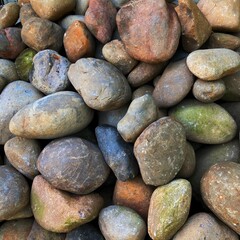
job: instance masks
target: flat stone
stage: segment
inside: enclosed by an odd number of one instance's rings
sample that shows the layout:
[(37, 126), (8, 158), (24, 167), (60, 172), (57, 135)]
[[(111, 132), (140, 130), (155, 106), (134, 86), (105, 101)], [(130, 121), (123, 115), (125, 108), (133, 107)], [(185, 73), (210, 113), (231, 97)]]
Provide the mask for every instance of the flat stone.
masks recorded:
[(229, 49), (219, 48), (220, 49), (197, 50), (189, 54), (187, 58), (187, 65), (189, 69), (194, 75), (203, 80), (216, 80), (228, 75), (235, 73), (240, 70), (240, 55), (237, 53)]

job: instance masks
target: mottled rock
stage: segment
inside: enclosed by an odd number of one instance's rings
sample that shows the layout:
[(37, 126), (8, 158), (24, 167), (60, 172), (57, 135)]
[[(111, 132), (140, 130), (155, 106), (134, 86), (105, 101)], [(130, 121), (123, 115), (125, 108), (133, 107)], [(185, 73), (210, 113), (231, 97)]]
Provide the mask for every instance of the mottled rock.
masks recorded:
[(105, 162), (101, 153), (97, 146), (88, 141), (84, 140), (80, 138), (64, 138), (53, 141), (46, 146), (41, 153), (38, 159), (37, 166), (38, 164), (38, 169), (46, 180), (53, 186), (56, 188), (77, 194), (87, 194), (92, 192), (95, 190), (105, 182), (109, 174), (110, 170)]
[(132, 100), (136, 99), (136, 98), (144, 96), (146, 94), (150, 94), (151, 96), (154, 90), (154, 87), (150, 85), (146, 85), (148, 84), (144, 85), (143, 85), (135, 90), (132, 95)]
[(14, 215), (26, 206), (29, 202), (29, 187), (27, 182), (25, 178), (16, 170), (12, 167), (4, 165), (3, 165), (1, 166), (0, 167), (0, 221), (2, 221), (8, 219), (13, 215)]
[(31, 48), (37, 51), (40, 51), (46, 49), (51, 49), (57, 51), (59, 51), (62, 46), (63, 42), (63, 38), (64, 32), (62, 28), (58, 25), (57, 24), (46, 19), (39, 18), (37, 17), (33, 17), (29, 19), (28, 19), (23, 25), (21, 33), (21, 36), (25, 44), (29, 46)]
[(20, 20), (20, 21), (22, 25), (25, 24), (26, 21), (33, 17), (38, 17), (38, 16), (34, 10), (33, 9), (30, 3), (25, 3), (27, 4), (23, 4), (21, 7), (19, 16)]
[(187, 221), (179, 231), (174, 237), (173, 240), (182, 240), (186, 239), (191, 240), (197, 240), (208, 239), (221, 240), (225, 239), (238, 240), (239, 238), (237, 234), (216, 218), (210, 214), (202, 212), (200, 212), (190, 217)]
[(32, 7), (37, 14), (39, 16), (44, 19), (49, 19), (47, 20), (55, 21), (59, 19), (65, 15), (73, 10), (74, 10), (75, 5), (76, 1), (77, 0), (54, 1), (56, 0), (44, 0), (40, 1), (36, 0), (30, 0)]
[(184, 50), (188, 52), (191, 52), (197, 49), (198, 49), (206, 42), (210, 35), (212, 30), (211, 26), (206, 18), (203, 14), (199, 9), (193, 0), (179, 0), (178, 5), (175, 9), (178, 15), (181, 24), (182, 30), (182, 45)]
[(33, 68), (30, 77), (30, 81), (33, 86), (46, 95), (58, 92), (63, 91), (68, 87), (70, 83), (68, 79), (67, 73), (70, 65), (68, 59), (60, 55), (54, 50), (44, 50), (39, 52), (34, 56), (33, 61)]
[(25, 81), (29, 81), (29, 75), (32, 69), (33, 65), (33, 58), (37, 52), (35, 50), (28, 48), (26, 49), (20, 53), (20, 55), (16, 58), (15, 63), (16, 69), (20, 79)]
[(153, 187), (145, 184), (140, 176), (130, 180), (123, 182), (118, 180), (115, 186), (113, 198), (113, 202), (114, 204), (123, 206), (128, 207), (136, 211), (143, 219), (147, 219), (149, 206), (150, 204), (150, 199), (154, 189)]
[(203, 80), (216, 80), (228, 75), (230, 75), (240, 70), (240, 55), (237, 53), (229, 49), (219, 48), (217, 49), (198, 50), (189, 54), (187, 58), (187, 65), (189, 69), (194, 75)]
[[(2, 92), (0, 96), (0, 144), (5, 144), (5, 142), (9, 140), (14, 135), (10, 132), (9, 127), (9, 123), (11, 119), (17, 111), (18, 111), (25, 106), (41, 98), (43, 95), (29, 83), (24, 81), (14, 81), (6, 86)], [(19, 127), (18, 125), (17, 128)]]
[[(87, 105), (92, 108), (101, 111), (105, 111), (114, 110), (125, 105), (131, 98), (131, 89), (126, 79), (122, 73), (115, 67), (111, 64), (103, 60), (92, 58), (82, 58), (75, 63), (71, 65), (68, 72), (68, 76), (70, 81), (74, 87), (79, 93), (83, 98)], [(88, 87), (91, 86), (91, 88)]]
[(0, 59), (0, 76), (4, 78), (7, 82), (8, 83), (9, 83), (13, 81), (19, 80), (19, 77), (17, 72), (16, 69), (14, 62), (11, 61), (6, 59)]
[(138, 165), (133, 153), (133, 148), (131, 144), (125, 142), (121, 137), (116, 128), (111, 126), (105, 125), (101, 125), (96, 128), (95, 131), (99, 147), (103, 154), (105, 160), (109, 166), (113, 171), (118, 180), (122, 181), (126, 181), (132, 179), (138, 175)]
[(84, 15), (89, 5), (89, 0), (76, 0), (76, 2), (75, 13), (80, 15)]
[(240, 234), (240, 221), (239, 217), (240, 211), (240, 204), (239, 206), (240, 198), (239, 194), (240, 190), (240, 183), (239, 179), (240, 173), (240, 164), (232, 162), (222, 162), (214, 165), (207, 170), (203, 176), (201, 180), (201, 189), (202, 197), (204, 201), (214, 214), (227, 225), (239, 234)]
[(194, 97), (198, 100), (205, 103), (209, 103), (214, 102), (222, 98), (224, 95), (226, 91), (226, 87), (224, 81), (221, 79), (213, 81), (206, 81), (199, 79), (197, 79), (194, 84), (192, 89)]
[(229, 32), (236, 32), (240, 31), (240, 1), (225, 0), (218, 2), (220, 1), (212, 0), (201, 0), (198, 2), (198, 6), (201, 11), (205, 16), (211, 25), (214, 31)]
[(153, 97), (158, 107), (163, 108), (167, 108), (175, 105), (181, 101), (189, 92), (190, 91), (194, 81), (194, 77), (193, 75), (189, 70), (186, 64), (186, 60), (184, 58), (183, 60), (171, 63), (167, 67), (159, 78), (159, 80), (157, 83), (153, 92)]
[(156, 121), (158, 117), (158, 110), (156, 105), (151, 95), (147, 94), (143, 96), (136, 99), (132, 101), (125, 116), (118, 122), (117, 127), (118, 131), (122, 137), (126, 142), (135, 142), (135, 141), (145, 128), (149, 126), (152, 122)]
[(93, 117), (93, 111), (89, 108), (87, 106), (80, 95), (74, 92), (68, 91), (63, 91), (51, 94), (40, 99), (31, 104), (28, 105), (17, 112), (11, 120), (9, 126), (10, 131), (17, 136), (29, 138), (49, 139), (54, 138), (60, 137), (76, 133), (85, 128), (91, 121)]
[(30, 201), (25, 207), (21, 209), (15, 214), (8, 218), (7, 221), (12, 220), (27, 218), (29, 218), (33, 216), (32, 210), (31, 208)]
[(19, 16), (19, 12), (20, 8), (18, 4), (13, 2), (10, 2), (6, 4), (0, 9), (0, 29), (4, 29), (5, 28), (14, 26), (17, 21)]
[(82, 57), (88, 57), (93, 56), (93, 55), (95, 48), (95, 43), (93, 38), (91, 34), (84, 23), (80, 21), (74, 21), (68, 28), (64, 35), (64, 37), (63, 41), (65, 50), (68, 58), (71, 62), (75, 62)]
[(173, 181), (166, 185), (158, 187), (153, 193), (151, 198), (149, 210), (148, 221), (148, 232), (151, 238), (155, 240), (170, 240), (173, 236), (183, 225), (187, 219), (190, 207), (191, 199), (191, 184), (187, 180), (183, 179), (179, 179)]
[(68, 232), (79, 226), (91, 221), (96, 218), (103, 205), (103, 201), (102, 197), (98, 194), (90, 194), (82, 196), (78, 195), (71, 195), (65, 192), (56, 189), (46, 181), (41, 175), (35, 177), (33, 182), (31, 194), (31, 203), (34, 216), (36, 221), (45, 229), (49, 231), (55, 232), (62, 233)]
[(138, 62), (127, 53), (122, 42), (121, 41), (116, 39), (117, 40), (112, 40), (112, 41), (104, 45), (103, 49), (102, 50), (103, 55), (106, 60), (111, 63), (115, 66), (125, 75), (129, 73), (137, 64)]
[(83, 23), (84, 23), (84, 16), (82, 15), (67, 15), (67, 16), (60, 20), (58, 23), (62, 28), (66, 31), (71, 24), (75, 21), (79, 21)]
[(133, 210), (129, 208), (121, 206), (120, 206), (113, 205), (108, 207), (101, 210), (99, 217), (99, 225), (100, 229), (106, 240), (114, 240), (112, 239), (121, 240), (143, 240), (145, 239), (146, 231), (146, 225), (142, 218)]
[(229, 113), (219, 105), (215, 103), (203, 103), (196, 100), (190, 99), (185, 99), (179, 104), (174, 107), (170, 110), (169, 115), (184, 126), (186, 133), (187, 139), (195, 142), (209, 144), (218, 144), (227, 142), (231, 140), (235, 137), (237, 128), (236, 123)]
[(137, 159), (140, 169), (143, 180), (146, 184), (152, 185), (156, 186), (163, 185), (169, 182), (174, 178), (181, 168), (185, 159), (186, 142), (186, 138), (185, 133), (183, 126), (179, 123), (168, 117), (163, 117), (149, 125), (141, 134), (137, 139), (134, 145), (134, 153)]
[(113, 4), (112, 4), (111, 0), (89, 0), (89, 6), (85, 14), (85, 22), (88, 28), (91, 32), (100, 42), (104, 44), (110, 41), (112, 35), (116, 25), (116, 19), (115, 21), (117, 11)]
[(31, 230), (26, 240), (65, 240), (65, 234), (59, 233), (55, 233), (48, 231), (43, 228), (35, 221), (34, 222), (32, 226)]
[(7, 141), (4, 146), (4, 150), (7, 157), (10, 163), (20, 172), (25, 176), (31, 179), (33, 179), (36, 175), (40, 174), (39, 173), (37, 169), (37, 159), (41, 151), (40, 143), (35, 140), (18, 137), (14, 137)]
[(21, 30), (20, 28), (12, 27), (8, 27), (10, 28), (0, 29), (0, 58), (9, 59), (14, 59), (23, 51), (26, 46), (23, 41), (21, 37)]

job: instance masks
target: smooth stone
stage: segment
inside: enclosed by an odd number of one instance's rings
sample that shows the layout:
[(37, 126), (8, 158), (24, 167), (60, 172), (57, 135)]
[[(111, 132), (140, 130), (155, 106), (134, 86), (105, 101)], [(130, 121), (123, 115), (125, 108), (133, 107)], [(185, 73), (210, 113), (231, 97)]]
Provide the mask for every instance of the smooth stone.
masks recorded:
[(240, 234), (240, 221), (239, 217), (240, 211), (240, 194), (239, 196), (240, 188), (240, 183), (239, 179), (240, 173), (240, 164), (233, 162), (222, 162), (214, 165), (207, 170), (203, 176), (201, 180), (201, 191), (202, 197), (205, 203), (216, 216), (237, 233)]
[(1, 92), (8, 83), (6, 79), (0, 75), (0, 94)]
[(225, 240), (229, 239), (234, 240), (239, 240), (239, 238), (237, 234), (224, 224), (212, 215), (208, 213), (202, 212), (201, 212), (191, 216), (183, 226), (174, 237), (173, 240), (182, 240), (186, 239), (191, 240), (200, 240), (204, 239)]
[(102, 50), (103, 55), (106, 60), (111, 63), (115, 66), (125, 75), (126, 75), (137, 65), (138, 61), (131, 57), (126, 51), (123, 44), (120, 40), (115, 39), (108, 43), (104, 45), (103, 49)]
[(9, 59), (13, 60), (24, 50), (26, 46), (23, 41), (21, 37), (21, 29), (16, 27), (8, 27), (10, 28), (0, 29), (0, 58)]
[(189, 69), (194, 75), (203, 80), (217, 80), (225, 76), (231, 75), (231, 74), (235, 73), (240, 70), (240, 55), (232, 50), (228, 49), (220, 48), (216, 49), (198, 50), (197, 50), (189, 54), (187, 58), (187, 65)]
[(41, 151), (41, 147), (39, 142), (37, 140), (18, 137), (14, 137), (7, 141), (4, 146), (4, 151), (10, 163), (21, 173), (28, 178), (32, 179), (39, 174), (37, 167), (37, 160), (39, 155)]
[(240, 47), (240, 38), (236, 36), (230, 34), (220, 33), (212, 33), (207, 42), (207, 47), (210, 48), (225, 48), (233, 50), (235, 50)]
[(140, 169), (141, 174), (144, 182), (149, 185), (159, 186), (166, 184), (172, 180), (177, 174), (181, 168), (183, 164), (185, 159), (186, 143), (186, 138), (184, 129), (182, 125), (169, 117), (163, 117), (149, 125), (140, 135), (135, 142), (134, 147), (134, 154), (137, 159)]
[(75, 92), (69, 91), (62, 91), (60, 92), (51, 94), (40, 99), (31, 104), (29, 104), (25, 107), (18, 111), (11, 120), (9, 126), (10, 131), (17, 136), (36, 139), (49, 139), (61, 137), (75, 133), (79, 132), (83, 129), (92, 121), (93, 115), (93, 110), (88, 107), (84, 102), (81, 96)]
[(38, 17), (38, 16), (34, 10), (33, 9), (30, 3), (25, 3), (27, 4), (23, 4), (20, 9), (20, 12), (19, 16), (21, 24), (24, 25), (26, 21), (33, 17)]
[[(16, 112), (17, 112), (25, 106), (29, 104), (34, 102), (42, 97), (43, 97), (43, 95), (29, 83), (24, 81), (15, 81), (10, 83), (5, 87), (0, 96), (0, 133), (1, 131), (0, 138), (0, 144), (5, 144), (9, 139), (13, 137), (13, 135), (10, 131), (9, 126), (10, 121)], [(17, 128), (19, 127), (18, 125)]]
[(33, 215), (30, 203), (30, 201), (27, 206), (26, 206), (20, 210), (18, 212), (7, 219), (6, 219), (7, 221), (12, 220), (27, 218), (33, 217)]
[(231, 140), (235, 137), (237, 129), (236, 123), (229, 113), (223, 108), (219, 105), (215, 103), (203, 103), (193, 99), (186, 99), (174, 107), (169, 111), (169, 115), (174, 119), (179, 122), (183, 125), (186, 132), (187, 139), (195, 142), (207, 144), (218, 144), (227, 142)]
[(137, 98), (131, 102), (127, 112), (123, 118), (118, 122), (117, 127), (118, 132), (119, 132), (123, 139), (127, 142), (134, 142), (143, 131), (144, 129), (150, 125), (150, 124), (158, 119), (158, 109), (156, 105), (152, 96), (148, 94), (144, 95), (144, 96)]
[(89, 0), (76, 0), (75, 14), (78, 15), (78, 14), (81, 15), (85, 15), (85, 13), (89, 5)]
[(14, 220), (3, 223), (0, 228), (0, 239), (9, 240), (26, 240), (28, 236), (31, 229), (33, 223), (33, 219), (21, 219), (19, 220)]
[(211, 26), (207, 19), (206, 18), (197, 6), (195, 2), (192, 0), (178, 0), (178, 5), (175, 9), (178, 15), (181, 24), (182, 30), (182, 45), (184, 50), (188, 52), (191, 52), (196, 50), (200, 48), (207, 40), (211, 34), (212, 30)]
[(88, 194), (92, 192), (102, 185), (107, 179), (110, 171), (110, 170), (103, 157), (101, 152), (98, 147), (94, 144), (90, 142), (80, 138), (72, 137), (68, 137), (55, 140), (48, 144), (43, 150), (39, 156), (37, 163), (38, 169), (44, 178), (53, 186), (58, 189), (77, 194)]
[(150, 64), (142, 62), (140, 62), (129, 74), (127, 78), (127, 79), (131, 86), (136, 87), (138, 87), (145, 84), (149, 82), (162, 73), (162, 72), (166, 65), (166, 62), (162, 62), (158, 64)]
[(33, 58), (36, 54), (37, 52), (34, 50), (30, 48), (28, 48), (26, 49), (20, 53), (20, 55), (16, 58), (15, 63), (16, 69), (20, 79), (25, 81), (29, 81), (29, 76), (31, 72), (33, 65)]
[(93, 193), (91, 194), (80, 196), (82, 195), (73, 195), (66, 192), (62, 191), (56, 189), (46, 181), (41, 175), (35, 177), (32, 185), (31, 196), (31, 204), (34, 216), (39, 225), (45, 229), (53, 232), (60, 233), (64, 233), (69, 232), (74, 229), (82, 225), (91, 221), (97, 217), (99, 213), (103, 206), (103, 201), (102, 197), (98, 194)]
[(67, 15), (67, 16), (60, 20), (58, 23), (62, 28), (66, 31), (71, 24), (75, 21), (79, 21), (83, 23), (84, 23), (84, 16), (82, 15)]
[(14, 62), (13, 62), (10, 60), (4, 59), (0, 59), (0, 76), (4, 78), (7, 82), (8, 83), (12, 82), (13, 81), (19, 80), (19, 78)]
[(55, 21), (59, 19), (65, 15), (75, 9), (76, 0), (54, 1), (56, 0), (44, 0), (40, 1), (36, 0), (30, 0), (32, 7), (39, 17), (53, 21)]
[(18, 4), (13, 2), (8, 2), (7, 4), (3, 5), (3, 6), (0, 10), (0, 29), (4, 29), (5, 28), (14, 26), (17, 21), (19, 16), (19, 12), (20, 8)]
[(43, 228), (35, 221), (34, 222), (32, 226), (31, 230), (27, 238), (27, 240), (65, 240), (66, 235), (62, 233), (55, 233), (48, 231)]
[(200, 101), (205, 103), (209, 103), (214, 102), (222, 98), (224, 95), (226, 91), (226, 87), (224, 81), (221, 79), (213, 81), (207, 81), (199, 79), (197, 79), (194, 83), (192, 91), (195, 98)]
[(31, 48), (37, 51), (37, 52), (42, 50), (49, 49), (53, 50), (58, 51), (61, 49), (63, 43), (63, 39), (64, 31), (60, 26), (55, 23), (48, 20), (37, 17), (33, 17), (29, 19), (23, 24), (21, 35), (23, 42)]
[(134, 178), (138, 175), (139, 171), (138, 165), (133, 153), (133, 148), (131, 144), (124, 141), (121, 137), (116, 128), (111, 126), (106, 125), (102, 125), (95, 128), (95, 132), (100, 150), (101, 150), (105, 160), (114, 173), (118, 180), (122, 181), (126, 181)]
[(129, 55), (138, 60), (148, 63), (158, 63), (168, 61), (173, 56), (177, 49), (181, 32), (181, 27), (176, 13), (172, 5), (167, 4), (165, 0), (147, 0), (143, 1), (131, 1), (121, 7), (117, 14), (116, 20), (120, 37), (125, 46), (126, 50), (129, 54)]
[(33, 68), (30, 77), (30, 81), (33, 86), (40, 91), (46, 95), (47, 95), (61, 91), (64, 91), (70, 84), (67, 74), (70, 64), (68, 59), (60, 55), (56, 51), (52, 50), (44, 50), (39, 52), (34, 56), (33, 61)]
[(145, 184), (140, 176), (139, 176), (135, 178), (124, 182), (117, 180), (116, 184), (115, 185), (113, 196), (113, 204), (128, 207), (136, 211), (142, 218), (146, 220), (147, 219), (150, 202), (151, 196), (154, 190), (155, 189), (151, 186)]
[(157, 83), (153, 92), (153, 97), (158, 107), (163, 108), (168, 108), (174, 106), (180, 102), (190, 91), (194, 82), (194, 76), (189, 70), (186, 63), (186, 59), (184, 59), (179, 61), (169, 64), (162, 74), (159, 78), (159, 80)]
[(95, 42), (91, 34), (84, 23), (80, 21), (76, 20), (69, 26), (64, 35), (64, 37), (63, 41), (66, 54), (68, 58), (71, 62), (75, 62), (79, 59), (83, 57), (89, 57), (94, 55), (95, 46)]
[(8, 219), (12, 216), (14, 215), (22, 209), (29, 203), (29, 199), (30, 191), (29, 186), (25, 178), (16, 170), (12, 167), (4, 165), (1, 165), (0, 168), (0, 221), (2, 221)]
[(195, 151), (193, 147), (190, 142), (187, 141), (186, 146), (186, 153), (184, 162), (180, 170), (177, 175), (178, 178), (182, 178), (186, 179), (192, 176), (196, 169), (196, 160)]
[(134, 91), (132, 95), (132, 100), (136, 99), (136, 98), (144, 96), (146, 94), (150, 94), (151, 96), (154, 90), (154, 87), (150, 85), (146, 85), (148, 84), (144, 85), (141, 85), (143, 86), (139, 87), (135, 90)]
[(120, 206), (113, 205), (106, 208), (102, 209), (99, 215), (99, 226), (102, 233), (106, 240), (144, 240), (146, 235), (146, 225), (143, 219), (133, 210), (129, 208), (121, 206)]
[[(76, 63), (71, 65), (68, 72), (68, 76), (70, 81), (74, 87), (79, 93), (81, 95), (88, 106), (99, 111), (108, 111), (117, 109), (123, 106), (130, 101), (131, 97), (131, 89), (126, 79), (122, 73), (115, 67), (111, 64), (103, 60), (92, 58), (81, 58)], [(91, 86), (91, 88), (88, 87)]]
[(228, 0), (224, 0), (220, 2), (215, 0), (201, 0), (198, 2), (198, 6), (201, 11), (205, 16), (211, 25), (213, 29), (213, 31), (230, 32), (239, 32), (240, 30), (240, 2), (238, 1)]
[(116, 25), (116, 20), (115, 20), (117, 12), (117, 11), (113, 4), (110, 0), (89, 0), (89, 5), (85, 13), (85, 22), (87, 27), (90, 31), (96, 38), (99, 41), (104, 44), (110, 41), (114, 30)]
[(116, 128), (118, 123), (125, 115), (128, 109), (128, 105), (124, 105), (124, 106), (119, 108), (115, 110), (102, 112), (97, 111), (98, 117), (98, 125), (104, 125), (104, 124), (112, 126)]
[(120, 8), (125, 4), (131, 0), (111, 0), (116, 8)]
[(235, 139), (231, 141), (223, 144), (211, 145), (207, 145), (203, 146), (197, 150), (196, 151), (196, 169), (194, 173), (189, 179), (191, 183), (193, 188), (193, 192), (198, 196), (200, 196), (200, 182), (202, 177), (207, 170), (213, 165), (217, 163), (224, 162), (235, 162), (240, 163), (240, 155), (239, 140)]
[(178, 179), (173, 181), (166, 185), (158, 187), (153, 193), (151, 198), (149, 210), (148, 221), (148, 232), (152, 240), (170, 240), (183, 225), (187, 219), (189, 213), (191, 201), (191, 184), (187, 180), (183, 179)]
[(102, 235), (98, 229), (90, 223), (87, 223), (71, 231), (72, 232), (67, 233), (66, 238), (65, 240), (104, 240), (104, 239)]

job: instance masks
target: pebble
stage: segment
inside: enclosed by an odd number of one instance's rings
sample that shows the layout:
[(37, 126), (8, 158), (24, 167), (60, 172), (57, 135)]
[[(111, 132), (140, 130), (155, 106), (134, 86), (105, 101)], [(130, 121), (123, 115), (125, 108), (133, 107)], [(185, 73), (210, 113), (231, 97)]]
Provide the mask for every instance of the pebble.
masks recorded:
[(240, 70), (240, 55), (232, 50), (228, 49), (220, 48), (216, 49), (198, 50), (197, 50), (189, 54), (187, 58), (187, 65), (189, 69), (194, 75), (203, 80), (216, 80), (221, 78), (232, 74), (235, 73)]
[[(131, 89), (126, 79), (122, 73), (115, 67), (111, 64), (103, 60), (92, 58), (80, 58), (76, 63), (71, 65), (68, 72), (68, 76), (70, 81), (74, 87), (79, 93), (83, 98), (87, 105), (93, 109), (101, 111), (107, 111), (117, 109), (123, 106), (130, 101), (131, 97)], [(91, 86), (91, 88), (88, 87)]]
[(110, 170), (103, 157), (102, 154), (97, 146), (86, 140), (80, 138), (72, 137), (62, 138), (53, 141), (46, 146), (41, 153), (38, 158), (37, 165), (40, 172), (45, 179), (53, 186), (58, 189), (77, 194), (88, 194), (92, 192), (102, 185), (106, 180), (109, 174)]
[(103, 155), (106, 162), (112, 170), (118, 180), (122, 181), (126, 181), (135, 178), (139, 172), (138, 165), (133, 153), (133, 146), (129, 143), (125, 142), (121, 137), (116, 128), (111, 126), (105, 125), (100, 125), (95, 130), (96, 138), (97, 136), (98, 145)]
[(0, 94), (3, 89), (7, 84), (7, 80), (5, 78), (0, 75)]
[(200, 143), (209, 144), (218, 144), (227, 142), (231, 140), (235, 137), (237, 129), (236, 123), (229, 113), (223, 108), (219, 105), (215, 103), (203, 103), (193, 99), (185, 99), (180, 103), (172, 108), (169, 113), (170, 116), (177, 121), (178, 121), (185, 127), (186, 135), (188, 140)]
[(84, 15), (89, 5), (89, 0), (76, 0), (76, 2), (75, 13), (80, 15)]
[(26, 21), (33, 17), (38, 17), (38, 16), (34, 10), (33, 9), (30, 3), (25, 3), (27, 4), (23, 4), (20, 9), (20, 12), (19, 16), (21, 24), (24, 25)]
[(201, 180), (201, 189), (202, 197), (205, 203), (216, 216), (237, 233), (240, 234), (240, 221), (239, 217), (240, 211), (240, 198), (239, 194), (240, 188), (240, 183), (239, 179), (240, 173), (240, 164), (232, 162), (222, 162), (214, 165), (207, 170), (203, 176)]
[(102, 209), (99, 215), (99, 226), (102, 233), (106, 240), (143, 240), (145, 239), (146, 231), (146, 225), (143, 219), (133, 210), (129, 208), (121, 206), (112, 205), (108, 207), (103, 209)]
[(158, 119), (158, 110), (156, 105), (152, 96), (148, 94), (144, 95), (144, 96), (137, 98), (131, 102), (131, 103), (124, 117), (119, 121), (117, 125), (117, 129), (120, 134), (125, 141), (128, 142), (135, 142), (135, 141), (145, 128), (149, 126), (150, 124)]
[(150, 85), (144, 84), (146, 85), (142, 85), (142, 86), (137, 88), (133, 93), (132, 96), (132, 100), (136, 99), (136, 98), (144, 96), (146, 94), (152, 95), (153, 91), (154, 91), (154, 87)]
[(31, 207), (30, 202), (26, 205), (28, 206), (26, 206), (19, 211), (17, 213), (6, 219), (7, 221), (12, 220), (27, 218), (33, 217), (33, 215)]
[(16, 67), (13, 61), (5, 59), (0, 59), (0, 76), (4, 78), (7, 82), (8, 83), (18, 80), (19, 80), (19, 77), (17, 72)]
[(20, 8), (18, 4), (13, 2), (10, 2), (6, 4), (0, 9), (0, 29), (2, 29), (14, 26), (17, 21), (19, 16), (19, 12)]
[(32, 61), (33, 67), (29, 80), (34, 87), (46, 95), (47, 95), (61, 91), (64, 91), (70, 84), (67, 74), (70, 64), (68, 59), (60, 55), (56, 51), (52, 50), (44, 50), (40, 51), (34, 56)]
[(191, 184), (187, 180), (183, 179), (177, 179), (163, 186), (158, 187), (153, 193), (151, 198), (149, 210), (148, 221), (148, 232), (151, 238), (155, 240), (170, 240), (183, 225), (186, 221), (189, 213), (191, 201)]
[(10, 163), (21, 173), (28, 178), (32, 179), (39, 174), (37, 167), (37, 160), (39, 155), (41, 151), (41, 147), (39, 142), (37, 140), (18, 137), (13, 137), (5, 143), (4, 147), (4, 151)]
[(83, 23), (84, 23), (84, 16), (82, 15), (67, 15), (67, 16), (60, 20), (58, 23), (64, 30), (66, 33), (66, 31), (71, 24), (75, 21), (79, 21)]
[(56, 189), (51, 185), (40, 175), (35, 177), (32, 185), (31, 196), (31, 204), (33, 212), (35, 219), (41, 227), (49, 231), (59, 233), (64, 233), (69, 232), (75, 228), (79, 227), (79, 226), (89, 222), (96, 218), (103, 206), (103, 201), (102, 197), (98, 194), (94, 193), (82, 196), (80, 195), (70, 195), (69, 193), (62, 191)]
[(184, 129), (182, 125), (169, 117), (163, 117), (149, 125), (141, 134), (137, 139), (134, 144), (134, 154), (138, 162), (141, 174), (144, 182), (149, 185), (160, 186), (169, 183), (177, 174), (181, 168), (185, 159), (185, 154), (186, 138)]

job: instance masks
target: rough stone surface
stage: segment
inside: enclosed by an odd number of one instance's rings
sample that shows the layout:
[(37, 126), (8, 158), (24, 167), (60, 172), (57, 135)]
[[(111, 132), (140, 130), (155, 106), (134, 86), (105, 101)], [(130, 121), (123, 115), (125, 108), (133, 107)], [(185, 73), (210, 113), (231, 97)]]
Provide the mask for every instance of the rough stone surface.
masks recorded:
[(13, 2), (10, 2), (6, 4), (0, 9), (0, 29), (4, 29), (5, 28), (14, 26), (14, 25), (17, 21), (19, 16), (19, 12), (20, 8), (18, 4)]
[(239, 194), (240, 190), (240, 183), (239, 179), (240, 173), (240, 164), (232, 162), (222, 162), (214, 165), (207, 170), (203, 176), (201, 180), (201, 189), (202, 197), (207, 206), (212, 210), (215, 215), (227, 225), (239, 234), (240, 234), (240, 221), (239, 217), (240, 211), (240, 204), (239, 206), (240, 198)]
[(137, 139), (134, 145), (134, 153), (137, 159), (140, 169), (143, 180), (147, 184), (156, 186), (163, 185), (169, 182), (174, 178), (181, 168), (185, 159), (186, 142), (186, 138), (184, 129), (182, 125), (168, 117), (164, 117), (149, 125), (141, 134)]

